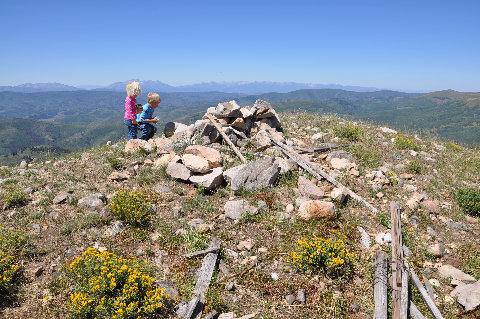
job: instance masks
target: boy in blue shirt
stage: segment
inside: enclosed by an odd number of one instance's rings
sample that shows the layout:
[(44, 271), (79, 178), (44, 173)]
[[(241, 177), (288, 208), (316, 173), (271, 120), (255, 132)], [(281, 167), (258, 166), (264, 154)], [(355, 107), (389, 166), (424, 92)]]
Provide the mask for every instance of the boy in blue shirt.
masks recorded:
[(157, 108), (161, 101), (160, 96), (156, 93), (148, 93), (148, 103), (143, 106), (143, 110), (141, 114), (137, 114), (137, 121), (139, 125), (139, 128), (142, 132), (139, 139), (148, 140), (153, 137), (156, 132), (156, 127), (150, 123), (158, 123), (158, 119), (153, 117), (153, 111)]

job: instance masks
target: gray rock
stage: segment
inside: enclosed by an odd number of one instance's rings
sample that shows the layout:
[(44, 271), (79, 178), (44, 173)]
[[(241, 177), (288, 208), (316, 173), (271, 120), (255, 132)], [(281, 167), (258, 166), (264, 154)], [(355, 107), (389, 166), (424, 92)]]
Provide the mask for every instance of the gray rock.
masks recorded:
[(124, 223), (121, 221), (114, 221), (106, 230), (105, 232), (107, 236), (114, 236), (119, 233), (123, 231), (125, 227)]
[(292, 204), (288, 204), (286, 207), (286, 211), (284, 211), (288, 214), (291, 214), (294, 210), (294, 206)]
[(154, 189), (155, 192), (160, 195), (171, 195), (172, 193), (172, 191), (170, 187), (163, 185), (156, 185)]
[(438, 243), (428, 247), (427, 251), (432, 255), (437, 258), (439, 258), (443, 257), (445, 253), (445, 249), (443, 245), (444, 244)]
[(269, 139), (268, 134), (265, 130), (261, 130), (256, 134), (254, 145), (255, 147), (258, 151), (262, 151), (272, 146), (272, 144), (270, 138)]
[(106, 200), (104, 195), (100, 193), (96, 193), (82, 198), (78, 201), (78, 206), (91, 210), (99, 211), (105, 206)]
[(53, 204), (59, 204), (67, 202), (71, 202), (72, 198), (73, 198), (72, 194), (71, 194), (67, 192), (62, 192), (53, 198)]
[(130, 176), (126, 173), (113, 171), (108, 177), (109, 180), (114, 181), (120, 181), (127, 180), (129, 177)]
[(459, 230), (466, 231), (470, 231), (470, 228), (466, 225), (462, 223), (458, 222), (448, 221), (447, 220), (446, 225), (454, 229)]
[(269, 208), (266, 202), (261, 200), (257, 201), (257, 209), (259, 213), (260, 211), (260, 213), (268, 211)]
[(299, 289), (296, 296), (296, 299), (300, 304), (304, 305), (306, 302), (306, 298), (304, 290), (300, 289)]
[(181, 206), (176, 206), (172, 208), (172, 216), (175, 218), (180, 218), (184, 216), (184, 214)]
[(185, 166), (191, 171), (197, 173), (206, 173), (211, 170), (208, 161), (205, 159), (201, 157), (191, 154), (184, 154), (182, 157), (182, 161)]
[(23, 162), (22, 160), (19, 166), (22, 170), (23, 169), (27, 167), (27, 163), (24, 159)]
[(327, 156), (326, 161), (330, 163), (331, 159), (336, 158), (346, 159), (350, 162), (354, 162), (354, 160), (353, 156), (349, 153), (343, 150), (335, 150), (337, 151), (333, 151)]
[(360, 245), (361, 243), (362, 247), (369, 249), (371, 245), (371, 239), (370, 237), (363, 227), (359, 226), (357, 226), (357, 230), (359, 231), (361, 236), (360, 241)]
[[(418, 227), (421, 221), (422, 220), (418, 217), (414, 215), (409, 218), (409, 222), (411, 226), (411, 227), (416, 228)], [(428, 232), (428, 227), (427, 230)]]
[(235, 290), (235, 286), (233, 282), (229, 282), (225, 285), (225, 289), (228, 291), (232, 291)]
[(432, 236), (436, 236), (438, 234), (429, 226), (427, 226), (427, 233)]
[(295, 297), (292, 295), (287, 295), (285, 298), (286, 302), (289, 304), (293, 304), (295, 301)]
[(453, 297), (457, 297), (457, 301), (463, 306), (464, 306), (466, 311), (470, 311), (476, 309), (480, 304), (480, 280), (472, 284), (459, 285), (449, 294)]
[(280, 167), (275, 162), (275, 158), (271, 157), (265, 157), (265, 158), (252, 162), (247, 165), (238, 172), (236, 176), (232, 179), (231, 183), (231, 187), (234, 191), (243, 188), (247, 190), (252, 190), (271, 186), (276, 180), (278, 176), (280, 171)]
[(274, 281), (278, 281), (279, 279), (279, 277), (277, 273), (271, 273), (271, 277)]
[(438, 270), (439, 273), (441, 277), (445, 278), (449, 278), (456, 279), (465, 283), (473, 283), (477, 280), (475, 278), (454, 267), (450, 265), (442, 265)]
[(325, 195), (323, 191), (316, 185), (309, 180), (302, 176), (298, 176), (298, 188), (300, 192), (302, 195), (311, 199), (320, 199), (324, 197)]
[(234, 220), (238, 220), (248, 214), (253, 215), (257, 214), (257, 209), (249, 204), (247, 201), (243, 200), (236, 200), (232, 201), (228, 201), (224, 206), (225, 216)]
[(198, 174), (190, 176), (189, 181), (196, 185), (204, 187), (207, 189), (212, 189), (220, 185), (223, 181), (223, 169), (222, 167), (218, 167), (213, 169), (209, 172), (204, 174)]
[(167, 166), (166, 172), (170, 177), (187, 181), (190, 178), (191, 174), (190, 170), (184, 165), (180, 163), (174, 163), (170, 162)]
[(246, 166), (248, 165), (246, 164), (241, 164), (226, 170), (226, 171), (223, 172), (224, 179), (225, 179), (227, 183), (231, 183), (232, 179)]

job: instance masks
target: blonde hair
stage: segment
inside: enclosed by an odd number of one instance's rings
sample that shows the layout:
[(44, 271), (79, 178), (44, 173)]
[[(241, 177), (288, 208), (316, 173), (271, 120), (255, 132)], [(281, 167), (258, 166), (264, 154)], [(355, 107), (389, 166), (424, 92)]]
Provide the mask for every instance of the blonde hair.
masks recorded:
[(148, 93), (148, 103), (150, 104), (152, 102), (156, 102), (160, 103), (161, 101), (161, 100), (158, 94), (156, 93), (150, 93), (152, 92)]
[(129, 82), (126, 86), (127, 95), (131, 97), (140, 95), (142, 91), (139, 83), (135, 81), (131, 81), (133, 82)]

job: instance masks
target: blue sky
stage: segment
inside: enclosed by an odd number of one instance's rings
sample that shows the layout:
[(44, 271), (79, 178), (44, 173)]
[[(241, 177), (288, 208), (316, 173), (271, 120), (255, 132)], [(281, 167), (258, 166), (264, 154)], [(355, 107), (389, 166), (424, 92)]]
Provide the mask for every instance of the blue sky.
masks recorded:
[(174, 85), (213, 81), (280, 81), (367, 86), (408, 90), (430, 90), (453, 89), (461, 91), (480, 91), (480, 1), (364, 1), (358, 0), (302, 1), (248, 1), (209, 1), (101, 1), (28, 1), (17, 0), (2, 2), (0, 58), (0, 85), (16, 85), (28, 82), (58, 82), (71, 85), (105, 85), (134, 78), (145, 80), (158, 80)]

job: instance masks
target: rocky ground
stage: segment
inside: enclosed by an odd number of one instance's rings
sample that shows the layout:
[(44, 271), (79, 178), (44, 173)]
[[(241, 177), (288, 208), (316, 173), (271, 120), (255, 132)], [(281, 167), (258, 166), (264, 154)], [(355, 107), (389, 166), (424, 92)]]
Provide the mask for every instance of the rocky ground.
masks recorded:
[[(480, 150), (433, 139), (408, 135), (366, 123), (355, 123), (332, 116), (268, 113), (267, 121), (230, 106), (237, 114), (233, 117), (228, 107), (211, 111), (217, 117), (243, 153), (249, 163), (243, 164), (228, 146), (217, 143), (220, 139), (206, 121), (189, 127), (183, 126), (171, 137), (156, 138), (149, 143), (123, 141), (61, 158), (0, 168), (0, 199), (4, 208), (0, 215), (0, 224), (3, 228), (19, 230), (25, 239), (15, 250), (15, 263), (20, 266), (13, 287), (0, 303), (0, 312), (4, 318), (64, 318), (68, 316), (68, 302), (73, 284), (65, 280), (61, 267), (68, 264), (90, 247), (113, 252), (122, 257), (136, 256), (146, 261), (154, 271), (158, 284), (168, 288), (176, 303), (189, 300), (196, 280), (195, 274), (203, 257), (188, 259), (183, 254), (205, 249), (214, 236), (222, 240), (220, 258), (206, 297), (205, 315), (214, 310), (228, 318), (254, 314), (259, 318), (371, 318), (373, 313), (373, 295), (374, 253), (380, 249), (390, 252), (390, 201), (401, 203), (403, 235), (410, 252), (409, 263), (432, 290), (437, 305), (445, 318), (479, 318), (480, 311), (471, 304), (459, 303), (465, 294), (473, 295), (480, 278), (480, 225), (477, 218), (465, 214), (455, 199), (456, 189), (463, 187), (479, 188)], [(298, 247), (297, 240), (316, 237), (330, 238), (336, 234), (346, 235), (346, 249), (356, 254), (353, 272), (335, 275), (322, 271), (303, 271), (293, 265), (289, 257)], [(289, 145), (312, 149), (330, 142), (341, 147), (326, 152), (304, 153), (304, 157), (365, 199), (382, 213), (375, 214), (326, 181), (316, 179), (283, 155), (269, 142), (267, 132)], [(119, 189), (141, 191), (154, 208), (149, 224), (139, 227), (117, 219), (107, 205)], [(430, 313), (412, 285), (412, 299), (427, 318)], [(12, 202), (13, 193), (21, 198)]]

